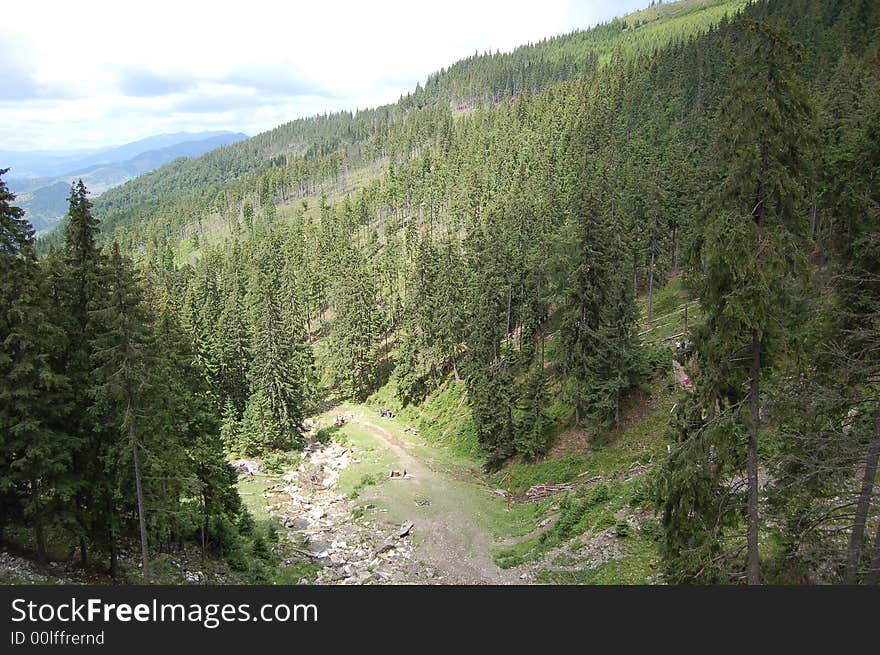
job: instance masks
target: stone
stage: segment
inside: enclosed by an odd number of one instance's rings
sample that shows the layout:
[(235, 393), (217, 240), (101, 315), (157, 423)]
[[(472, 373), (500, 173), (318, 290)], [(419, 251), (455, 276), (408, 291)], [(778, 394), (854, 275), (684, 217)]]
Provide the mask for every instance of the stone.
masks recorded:
[[(374, 550), (372, 554), (376, 555), (391, 551), (396, 547), (394, 543), (389, 541), (386, 541), (381, 545)], [(391, 553), (392, 557), (394, 554), (392, 551)]]
[(307, 543), (307, 547), (310, 552), (319, 556), (321, 556), (320, 553), (328, 551), (331, 546), (325, 542), (317, 540), (314, 540), (310, 538)]
[(231, 465), (236, 472), (240, 474), (254, 475), (260, 472), (261, 466), (259, 462), (252, 460), (240, 459), (231, 462)]

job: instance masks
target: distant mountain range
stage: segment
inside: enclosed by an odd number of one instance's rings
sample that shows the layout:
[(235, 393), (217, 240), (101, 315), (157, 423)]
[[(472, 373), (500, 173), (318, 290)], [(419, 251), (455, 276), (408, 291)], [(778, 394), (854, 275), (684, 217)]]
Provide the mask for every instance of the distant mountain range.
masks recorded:
[(99, 150), (68, 152), (39, 151), (33, 152), (0, 151), (0, 168), (10, 168), (7, 179), (8, 186), (17, 197), (17, 204), (22, 207), (37, 231), (42, 232), (54, 226), (66, 213), (68, 196), (71, 182), (81, 178), (94, 196), (181, 157), (196, 157), (215, 149), (248, 138), (244, 133), (210, 132), (163, 134), (115, 147)]

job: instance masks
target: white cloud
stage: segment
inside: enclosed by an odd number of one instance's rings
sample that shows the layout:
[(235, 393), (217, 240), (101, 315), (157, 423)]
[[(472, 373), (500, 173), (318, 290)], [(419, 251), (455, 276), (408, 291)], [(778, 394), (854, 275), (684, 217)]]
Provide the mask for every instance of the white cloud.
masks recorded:
[(223, 128), (255, 133), (296, 117), (337, 110), (363, 108), (393, 101), (430, 73), (476, 51), (503, 50), (590, 25), (648, 4), (648, 0), (598, 1), (544, 0), (540, 2), (452, 0), (429, 4), (403, 0), (282, 2), (265, 0), (197, 2), (154, 0), (148, 3), (89, 0), (77, 2), (74, 13), (60, 3), (32, 0), (5, 8), (0, 55), (14, 50), (16, 58), (0, 57), (0, 78), (16, 79), (16, 94), (0, 95), (0, 143), (3, 149), (26, 149), (88, 147), (124, 142), (162, 132)]

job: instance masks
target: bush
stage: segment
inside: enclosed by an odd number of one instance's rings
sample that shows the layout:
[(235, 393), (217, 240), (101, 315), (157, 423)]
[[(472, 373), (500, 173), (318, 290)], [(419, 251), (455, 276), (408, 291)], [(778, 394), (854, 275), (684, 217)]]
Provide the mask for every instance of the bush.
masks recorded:
[(654, 541), (658, 540), (661, 535), (661, 529), (658, 521), (651, 519), (647, 519), (640, 525), (639, 531), (640, 535), (649, 540)]
[(371, 474), (364, 474), (355, 487), (355, 490), (363, 489), (365, 487), (377, 484), (377, 480), (375, 476)]
[(658, 372), (667, 372), (672, 368), (673, 352), (669, 348), (655, 345), (646, 345), (644, 348), (644, 361), (646, 378)]

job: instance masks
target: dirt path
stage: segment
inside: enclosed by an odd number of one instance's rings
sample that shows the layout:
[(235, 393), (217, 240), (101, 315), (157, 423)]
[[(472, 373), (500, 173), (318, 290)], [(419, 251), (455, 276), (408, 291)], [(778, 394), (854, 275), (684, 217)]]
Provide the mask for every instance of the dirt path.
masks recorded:
[(472, 483), (465, 482), (430, 467), (388, 429), (355, 414), (354, 422), (366, 429), (375, 439), (394, 453), (411, 478), (390, 480), (376, 489), (375, 494), (400, 515), (414, 522), (413, 534), (416, 541), (416, 554), (425, 564), (436, 570), (440, 582), (451, 584), (522, 584), (517, 571), (500, 569), (493, 561), (490, 551), (491, 537), (480, 523), (479, 510), (474, 508), (473, 493), (486, 493), (481, 489), (474, 490)]

